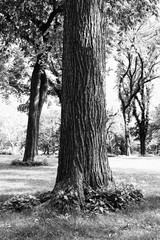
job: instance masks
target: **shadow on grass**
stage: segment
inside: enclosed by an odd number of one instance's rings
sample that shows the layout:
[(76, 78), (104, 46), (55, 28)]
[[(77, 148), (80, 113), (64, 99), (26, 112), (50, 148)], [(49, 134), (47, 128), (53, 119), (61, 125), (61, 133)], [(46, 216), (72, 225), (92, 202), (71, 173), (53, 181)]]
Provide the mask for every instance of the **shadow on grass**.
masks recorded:
[(149, 196), (145, 197), (143, 201), (141, 203), (137, 204), (130, 205), (129, 207), (124, 210), (122, 210), (123, 213), (129, 215), (127, 214), (131, 215), (135, 213), (134, 212), (144, 213), (147, 212), (153, 212), (160, 209), (160, 196), (156, 196), (157, 195), (153, 196)]

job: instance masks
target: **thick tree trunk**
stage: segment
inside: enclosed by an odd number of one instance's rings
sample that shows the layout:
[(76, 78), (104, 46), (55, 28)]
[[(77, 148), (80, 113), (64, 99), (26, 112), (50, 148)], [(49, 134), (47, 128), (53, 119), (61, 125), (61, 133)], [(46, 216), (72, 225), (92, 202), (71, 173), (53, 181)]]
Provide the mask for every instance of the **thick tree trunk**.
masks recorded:
[(61, 130), (60, 139), (60, 149), (59, 154), (58, 171), (54, 190), (72, 186), (76, 189), (81, 201), (84, 197), (83, 190), (85, 184), (95, 189), (107, 187), (112, 178), (112, 176), (107, 157), (107, 147), (105, 130), (106, 118), (106, 107), (104, 87), (105, 65), (105, 45), (103, 36), (102, 1), (94, 0), (66, 0), (65, 5), (64, 34), (63, 52), (62, 97)]
[(45, 72), (42, 67), (41, 64), (40, 59), (41, 61), (41, 56), (37, 56), (37, 61), (34, 68), (31, 80), (31, 88), (30, 99), (29, 112), (28, 121), (27, 132), (25, 150), (24, 154), (23, 161), (29, 161), (33, 162), (35, 157), (38, 153), (38, 145), (39, 125), (40, 117), (43, 105), (46, 97), (48, 84), (47, 79)]

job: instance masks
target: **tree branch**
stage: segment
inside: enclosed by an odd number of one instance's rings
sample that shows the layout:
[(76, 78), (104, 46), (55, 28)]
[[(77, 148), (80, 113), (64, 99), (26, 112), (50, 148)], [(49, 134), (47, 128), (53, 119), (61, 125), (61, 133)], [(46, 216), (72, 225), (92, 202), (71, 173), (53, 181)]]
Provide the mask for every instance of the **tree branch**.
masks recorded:
[(52, 22), (55, 17), (59, 14), (63, 13), (64, 5), (64, 3), (62, 2), (53, 1), (53, 10), (50, 14), (47, 21), (45, 23), (42, 21), (36, 18), (33, 14), (29, 13), (29, 18), (30, 16), (31, 20), (37, 27), (41, 32), (43, 34), (48, 30), (51, 25)]

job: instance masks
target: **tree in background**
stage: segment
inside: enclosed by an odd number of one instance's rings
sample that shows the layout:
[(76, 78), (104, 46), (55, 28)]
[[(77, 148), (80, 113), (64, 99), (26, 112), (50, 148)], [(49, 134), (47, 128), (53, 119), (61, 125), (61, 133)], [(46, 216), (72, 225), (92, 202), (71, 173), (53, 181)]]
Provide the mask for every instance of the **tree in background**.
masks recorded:
[(52, 40), (52, 36), (56, 33), (59, 26), (61, 25), (58, 19), (63, 10), (61, 1), (23, 1), (15, 2), (7, 0), (0, 3), (0, 21), (1, 29), (0, 33), (5, 43), (12, 42), (19, 40), (22, 48), (27, 52), (25, 53), (32, 55), (35, 63), (31, 79), (30, 99), (29, 106), (29, 112), (25, 151), (23, 161), (33, 161), (38, 149), (38, 142), (39, 122), (42, 109), (47, 94), (48, 84), (48, 80), (46, 75), (46, 71), (48, 59), (48, 55), (51, 50), (53, 44)]
[(118, 85), (118, 90), (119, 98), (121, 102), (121, 107), (124, 120), (125, 131), (126, 151), (126, 155), (130, 155), (130, 140), (129, 125), (131, 118), (133, 105), (132, 104), (134, 99), (137, 98), (137, 94), (143, 89), (143, 85), (159, 77), (157, 74), (157, 69), (159, 62), (159, 52), (156, 46), (158, 46), (158, 36), (157, 31), (159, 31), (159, 27), (155, 23), (153, 28), (150, 20), (146, 23), (138, 25), (135, 29), (130, 30), (126, 35), (126, 36), (119, 41), (118, 56), (116, 59), (118, 62), (118, 69), (117, 73)]
[[(55, 1), (57, 0), (49, 1), (34, 1), (18, 1), (5, 0), (0, 3), (0, 32), (2, 41), (6, 44), (18, 41), (25, 52), (33, 57), (35, 65), (31, 80), (35, 84), (31, 84), (31, 93), (29, 107), (30, 108), (26, 144), (26, 150), (23, 161), (33, 161), (34, 157), (37, 152), (37, 143), (39, 128), (39, 121), (41, 110), (47, 92), (46, 65), (48, 56), (48, 52), (51, 52), (51, 48), (56, 49), (55, 39), (60, 40), (62, 35), (59, 30), (59, 26), (61, 26), (61, 14), (63, 10), (63, 1)], [(158, 1), (154, 0), (154, 4), (144, 0), (140, 2), (138, 1), (128, 1), (128, 0), (122, 3), (121, 1), (111, 2), (106, 4), (107, 19), (110, 23), (109, 25), (107, 21), (107, 26), (110, 25), (108, 32), (111, 36), (112, 28), (110, 19), (116, 24), (118, 23), (121, 30), (126, 28), (132, 25), (134, 21), (136, 21), (146, 15), (146, 12), (156, 12), (155, 3)], [(58, 78), (58, 83), (50, 82), (54, 90), (57, 94), (61, 102), (61, 85)], [(54, 60), (54, 64), (52, 70), (57, 78), (57, 72)], [(57, 53), (53, 50), (52, 55), (55, 61)], [(112, 39), (107, 35), (107, 40), (110, 39), (107, 43), (111, 43)], [(39, 101), (35, 101), (35, 99), (39, 99)], [(58, 58), (59, 60), (59, 53)]]
[(160, 105), (158, 105), (152, 113), (150, 117), (150, 122), (148, 132), (148, 142), (149, 142), (147, 151), (151, 152), (149, 153), (160, 154)]
[(107, 147), (108, 155), (112, 154), (121, 155), (125, 155), (125, 142), (123, 126), (122, 122), (123, 122), (122, 116), (118, 112), (114, 113), (113, 112), (112, 110), (108, 110), (107, 108), (107, 116), (106, 131), (107, 143)]
[[(146, 153), (146, 140), (148, 132), (149, 124), (149, 107), (151, 95), (151, 86), (144, 84), (146, 85), (142, 85), (140, 92), (135, 97), (133, 103), (133, 114), (136, 120), (138, 131), (137, 130), (138, 136), (139, 141), (140, 139), (140, 154), (144, 156)], [(139, 111), (137, 110), (138, 108), (139, 110)]]

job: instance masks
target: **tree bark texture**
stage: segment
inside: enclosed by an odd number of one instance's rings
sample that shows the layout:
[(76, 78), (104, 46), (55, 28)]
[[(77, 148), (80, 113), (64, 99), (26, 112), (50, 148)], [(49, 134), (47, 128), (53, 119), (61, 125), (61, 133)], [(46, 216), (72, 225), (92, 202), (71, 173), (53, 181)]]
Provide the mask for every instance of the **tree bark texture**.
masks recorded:
[(106, 123), (106, 107), (104, 87), (105, 63), (105, 44), (103, 36), (103, 20), (102, 16), (103, 6), (103, 1), (99, 0), (65, 0), (65, 7), (64, 31), (63, 54), (62, 87), (62, 101), (61, 124), (60, 146), (59, 157), (58, 170), (55, 188), (59, 185), (61, 186), (64, 184), (74, 185), (78, 190), (80, 197), (83, 195), (83, 185), (86, 184), (95, 189), (105, 187), (107, 187), (112, 177), (111, 171), (108, 163), (107, 154), (106, 133), (105, 135)]
[(32, 75), (31, 81), (30, 100), (29, 111), (28, 122), (26, 140), (25, 150), (24, 154), (23, 161), (29, 161), (33, 162), (35, 157), (38, 153), (38, 145), (39, 125), (40, 117), (43, 105), (46, 98), (48, 85), (47, 78), (45, 72), (41, 63), (41, 56), (39, 55), (36, 62)]

